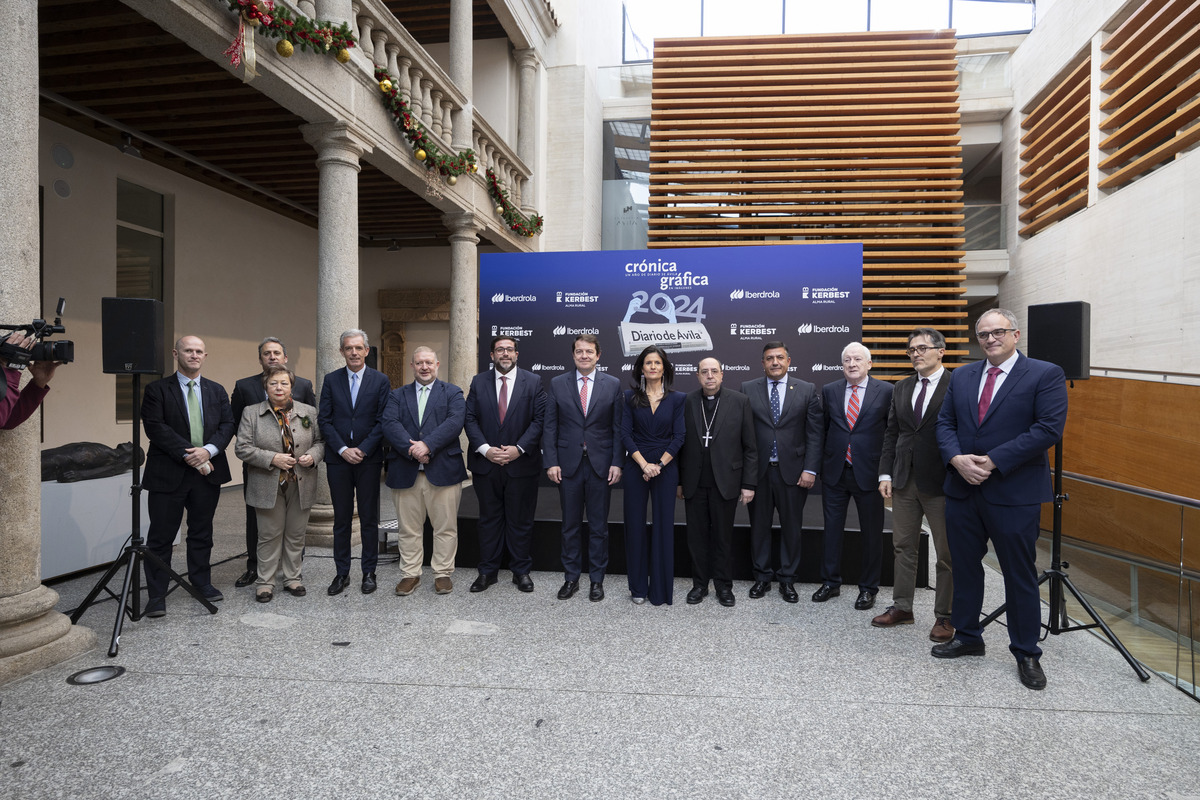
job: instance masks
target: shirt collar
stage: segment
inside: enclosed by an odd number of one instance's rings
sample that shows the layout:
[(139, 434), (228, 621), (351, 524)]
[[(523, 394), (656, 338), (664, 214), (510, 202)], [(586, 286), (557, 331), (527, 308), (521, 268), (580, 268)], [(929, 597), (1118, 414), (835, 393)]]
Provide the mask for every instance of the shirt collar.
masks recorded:
[[(180, 386), (186, 391), (189, 381), (194, 379), (189, 378), (181, 372), (176, 371), (176, 373)], [(197, 375), (195, 379), (197, 388), (200, 386), (201, 376)]]

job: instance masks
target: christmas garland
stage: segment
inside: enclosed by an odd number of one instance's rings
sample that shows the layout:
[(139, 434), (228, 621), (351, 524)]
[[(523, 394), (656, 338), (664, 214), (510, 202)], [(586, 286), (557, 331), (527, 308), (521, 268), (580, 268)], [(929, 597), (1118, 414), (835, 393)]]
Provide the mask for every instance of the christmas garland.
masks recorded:
[(496, 204), (496, 213), (502, 217), (511, 230), (522, 236), (530, 237), (542, 233), (544, 220), (542, 216), (535, 214), (531, 217), (527, 217), (519, 211), (509, 198), (507, 190), (502, 187), (494, 171), (489, 167), (486, 173), (488, 193)]
[(474, 150), (468, 149), (455, 155), (442, 153), (419, 120), (415, 118), (409, 105), (400, 94), (390, 73), (385, 69), (377, 67), (374, 72), (382, 94), (384, 104), (401, 134), (407, 139), (418, 161), (422, 161), (427, 170), (433, 170), (447, 178), (447, 184), (454, 185), (457, 181), (457, 176), (478, 171)]
[[(314, 52), (333, 55), (339, 63), (347, 63), (350, 58), (349, 50), (356, 46), (356, 40), (349, 26), (344, 23), (335, 27), (332, 21), (316, 21), (295, 13), (283, 5), (276, 5), (275, 0), (217, 0), (226, 4), (230, 11), (239, 13), (239, 28), (237, 38), (223, 54), (229, 56), (231, 65), (238, 68), (245, 60), (246, 72), (244, 80), (248, 82), (257, 75), (255, 68), (254, 33), (280, 40), (275, 49), (282, 58), (291, 57), (296, 46), (305, 52), (311, 47)], [(245, 28), (248, 24), (252, 30), (250, 37), (245, 37)]]

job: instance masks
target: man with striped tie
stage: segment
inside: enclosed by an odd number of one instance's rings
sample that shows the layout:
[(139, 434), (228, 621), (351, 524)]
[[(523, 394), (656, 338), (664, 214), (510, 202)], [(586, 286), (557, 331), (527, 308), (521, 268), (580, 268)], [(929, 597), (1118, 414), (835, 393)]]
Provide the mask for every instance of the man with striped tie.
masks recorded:
[(879, 584), (884, 510), (882, 497), (877, 490), (882, 446), (892, 394), (891, 384), (868, 377), (872, 364), (870, 351), (861, 343), (851, 342), (842, 351), (843, 378), (822, 388), (825, 438), (822, 473), (822, 503), (824, 518), (822, 584), (812, 596), (813, 602), (823, 602), (840, 594), (842, 544), (847, 510), (851, 497), (855, 501), (859, 522), (862, 560), (858, 583), (859, 592), (854, 605), (859, 611), (873, 608)]

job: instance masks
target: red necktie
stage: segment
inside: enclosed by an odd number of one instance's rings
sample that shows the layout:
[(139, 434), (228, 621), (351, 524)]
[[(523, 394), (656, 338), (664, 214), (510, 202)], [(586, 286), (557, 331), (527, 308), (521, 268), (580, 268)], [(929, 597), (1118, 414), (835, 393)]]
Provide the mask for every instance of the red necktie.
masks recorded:
[(582, 384), (580, 391), (580, 399), (583, 415), (586, 416), (587, 410), (587, 384), (588, 378), (585, 376), (581, 376)]
[(993, 394), (996, 378), (1002, 371), (1000, 367), (992, 367), (988, 369), (988, 375), (986, 380), (979, 400), (978, 411), (978, 423), (981, 424), (990, 406)]
[(508, 401), (507, 376), (500, 376), (501, 386), (499, 397), (499, 419), (501, 426), (504, 422), (507, 410)]
[[(857, 395), (858, 385), (851, 385), (852, 394), (848, 404), (846, 415), (848, 426), (852, 432), (856, 423), (860, 408), (860, 404)], [(848, 442), (846, 450), (846, 462), (852, 464), (851, 447)]]

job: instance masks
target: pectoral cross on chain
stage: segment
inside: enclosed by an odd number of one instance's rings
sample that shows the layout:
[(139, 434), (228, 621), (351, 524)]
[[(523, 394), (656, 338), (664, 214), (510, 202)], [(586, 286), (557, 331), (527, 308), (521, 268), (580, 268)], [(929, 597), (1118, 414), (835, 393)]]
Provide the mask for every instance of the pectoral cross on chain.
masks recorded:
[(713, 438), (710, 433), (706, 432), (701, 438), (703, 439), (705, 448), (709, 447), (710, 440)]

